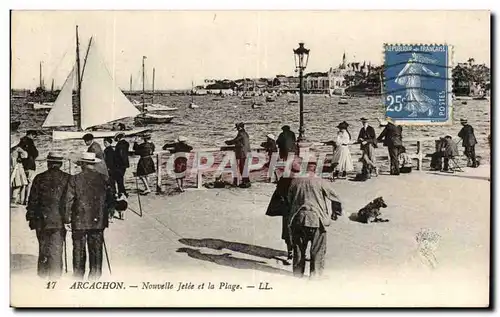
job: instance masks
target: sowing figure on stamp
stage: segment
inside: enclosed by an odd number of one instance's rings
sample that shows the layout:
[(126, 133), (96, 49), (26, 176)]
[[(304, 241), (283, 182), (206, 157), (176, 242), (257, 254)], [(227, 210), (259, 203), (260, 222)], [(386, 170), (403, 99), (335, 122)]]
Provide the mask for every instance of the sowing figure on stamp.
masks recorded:
[(399, 73), (396, 78), (395, 82), (399, 85), (407, 87), (405, 96), (406, 100), (406, 110), (410, 112), (409, 117), (416, 117), (420, 113), (425, 113), (427, 112), (430, 117), (433, 114), (436, 101), (424, 94), (421, 83), (423, 75), (427, 74), (431, 76), (439, 76), (438, 72), (435, 73), (426, 67), (423, 63), (430, 63), (434, 64), (438, 61), (412, 52), (412, 56), (408, 61), (404, 68)]

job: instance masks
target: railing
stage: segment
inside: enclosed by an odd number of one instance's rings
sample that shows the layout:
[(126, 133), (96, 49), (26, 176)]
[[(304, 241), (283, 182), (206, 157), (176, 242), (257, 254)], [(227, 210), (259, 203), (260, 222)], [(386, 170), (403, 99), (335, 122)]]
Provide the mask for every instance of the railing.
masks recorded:
[[(423, 168), (423, 163), (425, 156), (423, 149), (424, 142), (433, 142), (437, 139), (430, 136), (426, 138), (410, 139), (405, 139), (404, 143), (407, 148), (408, 155), (413, 160), (417, 160), (416, 170), (421, 171)], [(159, 151), (154, 153), (156, 160), (156, 192), (161, 193), (162, 191), (163, 181), (165, 177), (163, 166), (164, 159), (168, 160), (172, 154), (168, 151)], [(333, 155), (333, 146), (315, 142), (311, 144), (310, 153)], [(232, 152), (231, 147), (226, 147), (200, 148), (191, 151), (195, 156), (194, 162), (198, 163), (198, 158), (197, 153), (212, 153), (217, 152), (219, 153)], [(203, 174), (210, 171), (203, 169), (198, 169), (196, 165), (192, 167), (196, 172), (196, 179), (195, 184), (197, 189), (203, 188)], [(386, 148), (380, 144), (376, 150), (375, 154), (376, 160), (388, 160), (388, 155), (380, 152), (386, 152)], [(75, 168), (72, 160), (68, 158), (65, 162), (62, 169), (71, 174), (77, 171)], [(351, 145), (351, 154), (353, 157), (357, 156), (361, 157), (361, 151), (358, 145)], [(252, 146), (252, 152), (265, 152), (265, 149), (259, 146)], [(134, 166), (134, 163), (138, 161), (139, 156), (131, 156), (131, 170)], [(411, 153), (408, 150), (414, 146), (416, 146), (415, 152)], [(36, 161), (40, 163), (46, 159), (42, 158)], [(274, 173), (267, 173), (273, 177)], [(434, 153), (434, 143), (432, 147)]]
[[(421, 171), (423, 168), (423, 161), (425, 156), (423, 152), (423, 142), (433, 141), (437, 138), (427, 137), (429, 138), (409, 139), (404, 140), (404, 143), (408, 146), (416, 145), (416, 153), (408, 153), (410, 158), (417, 161), (416, 170)], [(171, 155), (169, 151), (160, 151), (155, 152), (157, 169), (156, 176), (157, 176), (156, 183), (156, 188), (158, 193), (162, 192), (162, 158), (166, 153)], [(311, 153), (327, 153), (333, 156), (333, 147), (322, 143), (313, 142), (311, 148)], [(219, 148), (203, 148), (195, 149), (190, 153), (199, 153), (222, 152), (232, 152), (232, 150), (227, 147), (221, 147)], [(203, 189), (203, 175), (205, 170), (196, 168), (195, 165), (196, 175), (196, 189)], [(252, 146), (250, 151), (257, 152), (264, 152), (265, 150), (259, 146)], [(376, 155), (376, 159), (381, 160), (388, 160), (388, 155)], [(361, 156), (361, 151), (353, 150), (350, 154)], [(198, 162), (198, 157), (195, 157), (195, 162)], [(273, 178), (274, 173), (269, 173)], [(382, 148), (381, 143), (378, 148)], [(329, 151), (324, 149), (329, 147)]]

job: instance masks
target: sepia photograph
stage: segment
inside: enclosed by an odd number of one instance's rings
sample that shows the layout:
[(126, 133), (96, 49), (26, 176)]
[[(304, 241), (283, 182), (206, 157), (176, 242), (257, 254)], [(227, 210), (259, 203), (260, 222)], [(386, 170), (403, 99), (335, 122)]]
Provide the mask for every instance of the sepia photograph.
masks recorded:
[(491, 11), (481, 10), (428, 11), (294, 10), (116, 11), (11, 10), (10, 17), (10, 306), (17, 308), (48, 307), (321, 307), (338, 308), (383, 307), (484, 308), (490, 307), (491, 201)]

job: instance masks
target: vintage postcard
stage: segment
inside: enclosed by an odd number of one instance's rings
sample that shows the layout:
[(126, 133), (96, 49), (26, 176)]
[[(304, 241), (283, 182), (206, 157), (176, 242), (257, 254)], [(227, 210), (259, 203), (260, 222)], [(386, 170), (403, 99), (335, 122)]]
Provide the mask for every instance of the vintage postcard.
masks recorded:
[(490, 245), (491, 44), (490, 11), (11, 11), (10, 180), (10, 304), (15, 307), (490, 307)]

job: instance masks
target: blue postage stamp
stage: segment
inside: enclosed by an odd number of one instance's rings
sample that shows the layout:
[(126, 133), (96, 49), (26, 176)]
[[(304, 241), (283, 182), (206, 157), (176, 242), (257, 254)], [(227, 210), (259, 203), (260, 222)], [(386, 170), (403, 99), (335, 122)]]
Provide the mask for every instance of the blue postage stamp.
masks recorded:
[(451, 76), (453, 47), (446, 45), (402, 44), (385, 44), (384, 49), (384, 86), (383, 95), (385, 106), (385, 116), (400, 124), (409, 125), (447, 124), (452, 122), (452, 84)]

